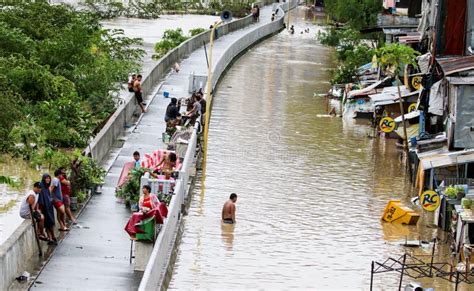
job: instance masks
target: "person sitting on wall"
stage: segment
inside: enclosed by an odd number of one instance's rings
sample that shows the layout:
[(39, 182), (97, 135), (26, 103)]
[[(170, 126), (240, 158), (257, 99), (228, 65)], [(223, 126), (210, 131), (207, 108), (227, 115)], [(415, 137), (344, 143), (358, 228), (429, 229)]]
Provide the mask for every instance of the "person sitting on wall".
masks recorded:
[(128, 91), (132, 93), (134, 92), (133, 86), (136, 79), (136, 74), (132, 74), (128, 82)]
[(148, 185), (144, 185), (142, 190), (143, 194), (139, 201), (139, 209), (142, 213), (146, 214), (151, 210), (159, 207), (160, 203), (159, 199), (158, 199), (157, 195), (151, 193), (151, 187)]
[(41, 182), (35, 182), (33, 186), (33, 190), (30, 190), (24, 198), (22, 198), (20, 208), (20, 217), (24, 219), (35, 219), (36, 223), (38, 238), (42, 240), (47, 241), (48, 240), (44, 234), (44, 217), (39, 210), (38, 200), (39, 198), (39, 194), (41, 191)]
[(154, 217), (155, 223), (159, 224), (163, 224), (164, 219), (167, 215), (167, 209), (166, 204), (160, 202), (158, 198), (155, 194), (151, 194), (151, 187), (148, 185), (144, 185), (142, 189), (143, 196), (139, 199), (139, 212), (133, 213), (126, 225), (124, 229), (129, 235), (131, 239), (136, 240), (136, 233), (145, 233), (140, 227), (140, 222), (150, 217)]
[(171, 152), (165, 156), (156, 167), (156, 168), (158, 172), (162, 172), (164, 173), (168, 171), (171, 172), (173, 172), (177, 162), (177, 156), (175, 153)]

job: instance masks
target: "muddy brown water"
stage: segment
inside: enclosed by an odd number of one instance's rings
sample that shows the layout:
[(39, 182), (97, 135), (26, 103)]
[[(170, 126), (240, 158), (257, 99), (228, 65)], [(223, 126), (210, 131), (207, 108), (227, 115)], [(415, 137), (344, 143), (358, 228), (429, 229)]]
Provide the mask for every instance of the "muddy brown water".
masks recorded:
[[(322, 117), (326, 112), (326, 100), (313, 94), (328, 91), (329, 69), (334, 66), (330, 50), (318, 44), (314, 37), (324, 17), (315, 17), (301, 8), (292, 13), (296, 33), (291, 35), (284, 31), (254, 47), (237, 61), (222, 80), (216, 93), (210, 127), (206, 172), (193, 197), (188, 215), (184, 219), (184, 229), (169, 289), (298, 289), (369, 290), (371, 260), (383, 261), (389, 257), (399, 258), (405, 251), (419, 255), (430, 255), (431, 247), (405, 248), (400, 245), (406, 240), (429, 240), (437, 236), (445, 240), (445, 234), (430, 226), (433, 217), (424, 212), (417, 226), (400, 226), (381, 223), (380, 218), (386, 204), (390, 198), (402, 199), (407, 205), (413, 190), (406, 176), (402, 160), (393, 140), (367, 138), (369, 129), (366, 122), (345, 121), (339, 118)], [(222, 225), (220, 219), (221, 208), (231, 192), (238, 193), (236, 226)], [(374, 290), (397, 290), (399, 274), (390, 273), (374, 275)], [(454, 290), (454, 286), (441, 279), (413, 279), (405, 277), (403, 286), (410, 282), (420, 282), (425, 287), (434, 287), (438, 290)], [(447, 261), (448, 247), (441, 243), (435, 261)], [(299, 33), (309, 27), (310, 33)], [(468, 285), (459, 290), (469, 290)]]

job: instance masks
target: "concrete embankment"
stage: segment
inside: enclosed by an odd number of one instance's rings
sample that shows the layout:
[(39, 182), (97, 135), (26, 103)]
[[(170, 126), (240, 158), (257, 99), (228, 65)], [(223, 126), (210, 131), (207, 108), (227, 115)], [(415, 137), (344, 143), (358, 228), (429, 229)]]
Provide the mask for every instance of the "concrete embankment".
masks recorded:
[[(146, 153), (165, 147), (160, 137), (165, 128), (163, 117), (168, 100), (155, 96), (157, 89), (171, 91), (173, 97), (185, 97), (188, 93), (189, 76), (192, 72), (205, 76), (207, 72), (204, 53), (195, 51), (203, 48), (202, 44), (208, 42), (211, 34), (207, 31), (185, 42), (162, 58), (157, 65), (145, 78), (143, 85), (144, 91), (152, 94), (152, 99), (148, 108), (149, 113), (145, 114), (131, 132), (120, 151), (107, 166), (108, 172), (102, 195), (93, 197), (79, 220), (83, 228), (74, 229), (59, 246), (48, 264), (37, 279), (42, 284), (35, 284), (33, 288), (53, 289), (70, 288), (91, 288), (96, 289), (109, 288), (138, 288), (141, 276), (136, 274), (128, 262), (130, 243), (126, 234), (121, 231), (130, 213), (120, 204), (115, 203), (115, 188), (123, 163), (129, 160), (134, 149)], [(281, 29), (283, 25), (283, 12), (275, 22), (269, 22), (271, 8), (262, 9), (262, 22), (252, 25), (252, 17), (247, 17), (224, 25), (217, 30), (220, 37), (214, 48), (215, 65), (212, 86), (216, 85), (219, 78), (235, 56), (260, 39)], [(2, 290), (7, 289), (10, 284), (25, 268), (26, 263), (37, 251), (31, 226), (26, 220), (12, 237), (11, 243), (2, 245), (0, 252)], [(106, 159), (112, 146), (123, 133), (125, 127), (133, 122), (137, 108), (134, 97), (123, 91), (123, 103), (88, 147), (86, 153), (91, 154), (96, 160), (102, 161)], [(179, 222), (179, 209), (182, 206), (178, 198), (171, 207), (178, 216), (175, 224), (170, 222), (169, 230), (161, 234), (171, 238), (172, 245), (166, 249), (167, 259), (172, 249), (176, 232)], [(148, 264), (141, 290), (155, 283), (148, 280), (150, 275), (155, 275), (158, 266), (153, 263), (157, 258), (158, 251), (154, 248), (152, 260)], [(169, 74), (171, 65), (182, 60), (180, 74)], [(189, 179), (181, 179), (183, 192), (187, 195)], [(63, 269), (69, 270), (65, 276)], [(194, 154), (194, 149), (187, 152)]]

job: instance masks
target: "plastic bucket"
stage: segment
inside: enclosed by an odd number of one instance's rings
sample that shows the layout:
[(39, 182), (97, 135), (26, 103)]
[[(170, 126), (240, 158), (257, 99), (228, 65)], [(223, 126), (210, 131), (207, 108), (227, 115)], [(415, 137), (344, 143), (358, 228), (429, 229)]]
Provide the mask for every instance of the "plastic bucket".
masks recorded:
[(164, 90), (163, 95), (165, 98), (169, 98), (169, 94), (170, 96), (169, 92), (165, 91)]

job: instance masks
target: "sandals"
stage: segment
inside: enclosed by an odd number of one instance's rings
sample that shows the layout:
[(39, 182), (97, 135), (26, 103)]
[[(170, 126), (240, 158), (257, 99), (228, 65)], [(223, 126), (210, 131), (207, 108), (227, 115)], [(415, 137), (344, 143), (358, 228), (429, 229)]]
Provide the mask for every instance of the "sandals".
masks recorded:
[(48, 245), (53, 245), (57, 246), (58, 244), (58, 242), (56, 238), (54, 238), (50, 240), (48, 238)]
[(68, 228), (64, 229), (57, 229), (60, 231), (66, 232), (71, 230)]
[(42, 235), (38, 235), (38, 239), (44, 241), (49, 241), (49, 240), (46, 236)]

